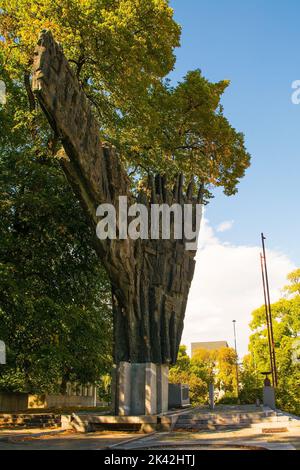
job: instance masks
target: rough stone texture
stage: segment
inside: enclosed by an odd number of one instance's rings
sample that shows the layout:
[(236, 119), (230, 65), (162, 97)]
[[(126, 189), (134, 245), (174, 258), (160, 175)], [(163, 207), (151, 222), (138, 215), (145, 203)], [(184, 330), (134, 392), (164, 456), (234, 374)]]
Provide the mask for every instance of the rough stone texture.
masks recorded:
[[(134, 363), (152, 362), (156, 364), (175, 363), (181, 337), (188, 293), (193, 276), (195, 252), (185, 251), (185, 240), (127, 240), (101, 241), (97, 239), (96, 248), (107, 270), (112, 284), (113, 298), (115, 348), (114, 347), (115, 362), (128, 361)], [(94, 117), (92, 108), (69, 65), (60, 46), (55, 42), (50, 32), (44, 31), (41, 36), (35, 51), (33, 78), (33, 89), (52, 127), (60, 138), (65, 152), (61, 159), (63, 169), (76, 194), (81, 201), (93, 225), (97, 225), (96, 208), (100, 203), (111, 202), (117, 207), (118, 195), (126, 195), (130, 197), (128, 179), (114, 149), (103, 146), (100, 141), (98, 129), (99, 125)], [(186, 195), (182, 190), (182, 178), (178, 177), (173, 192), (166, 191), (165, 180), (158, 175), (155, 180), (150, 182), (151, 190), (147, 202), (157, 202), (177, 203), (198, 202), (193, 198), (191, 184)], [(143, 203), (147, 197), (143, 194)]]

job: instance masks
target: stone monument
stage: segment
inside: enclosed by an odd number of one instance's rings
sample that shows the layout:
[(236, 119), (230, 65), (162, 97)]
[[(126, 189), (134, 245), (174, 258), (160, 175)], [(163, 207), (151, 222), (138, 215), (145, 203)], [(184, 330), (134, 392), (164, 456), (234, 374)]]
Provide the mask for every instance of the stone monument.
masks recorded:
[[(115, 413), (124, 415), (139, 414), (153, 414), (167, 410), (168, 392), (168, 365), (175, 363), (181, 338), (188, 294), (195, 267), (195, 251), (185, 251), (185, 239), (151, 240), (100, 240), (95, 237), (95, 248), (109, 276), (112, 287), (114, 332), (114, 353), (115, 371), (114, 375)], [(35, 51), (33, 73), (33, 90), (52, 128), (62, 144), (59, 161), (68, 180), (89, 218), (91, 224), (95, 229), (97, 224), (96, 209), (102, 203), (112, 203), (118, 212), (119, 196), (125, 196), (134, 203), (135, 198), (130, 192), (129, 180), (115, 149), (101, 143), (98, 124), (92, 106), (81, 87), (59, 44), (54, 39), (50, 31), (43, 31)], [(193, 182), (189, 184), (187, 191), (183, 193), (183, 178), (179, 174), (172, 191), (168, 189), (165, 178), (157, 174), (154, 178), (149, 178), (149, 190), (139, 195), (144, 204), (160, 203), (195, 204), (201, 202), (201, 190), (198, 197), (194, 197)]]
[(271, 382), (268, 376), (272, 372), (266, 372), (262, 374), (265, 375), (263, 391), (263, 402), (264, 406), (267, 406), (271, 408), (271, 409), (275, 409), (276, 407), (275, 387), (271, 386)]

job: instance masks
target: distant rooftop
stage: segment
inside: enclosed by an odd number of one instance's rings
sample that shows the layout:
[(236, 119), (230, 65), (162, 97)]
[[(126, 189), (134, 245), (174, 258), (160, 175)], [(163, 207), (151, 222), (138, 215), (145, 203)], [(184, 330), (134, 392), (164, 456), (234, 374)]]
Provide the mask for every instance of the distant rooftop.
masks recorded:
[(196, 350), (202, 349), (207, 350), (218, 350), (225, 347), (228, 347), (228, 345), (227, 341), (213, 341), (209, 342), (199, 342), (191, 343), (191, 351), (192, 357)]

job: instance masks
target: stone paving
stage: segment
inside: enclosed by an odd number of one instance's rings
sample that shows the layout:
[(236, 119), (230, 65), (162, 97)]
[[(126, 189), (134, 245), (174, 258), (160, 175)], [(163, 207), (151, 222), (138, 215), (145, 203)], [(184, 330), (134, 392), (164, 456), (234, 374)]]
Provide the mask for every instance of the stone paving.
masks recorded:
[[(0, 431), (0, 450), (82, 450), (123, 449), (129, 450), (140, 449), (174, 449), (178, 450), (187, 449), (203, 450), (210, 449), (233, 449), (237, 450), (252, 449), (289, 450), (300, 450), (300, 426), (290, 427), (284, 432), (263, 433), (261, 428), (255, 426), (239, 429), (203, 430), (196, 432), (190, 432), (185, 430), (179, 431), (153, 433), (149, 435), (145, 435), (133, 432), (104, 431), (84, 434), (70, 431), (54, 430), (18, 430)], [(251, 409), (243, 407), (228, 407), (224, 408), (218, 407), (213, 413), (229, 417), (232, 413), (251, 412)], [(208, 410), (196, 409), (194, 415), (212, 413)], [(252, 408), (253, 413), (258, 411)]]
[(97, 450), (106, 449), (110, 446), (136, 438), (144, 437), (144, 435), (135, 433), (117, 432), (104, 432), (106, 431), (91, 433), (79, 433), (68, 431), (56, 431), (44, 430), (12, 431), (0, 431), (0, 451), (3, 450)]
[(83, 450), (122, 449), (127, 450), (150, 449), (202, 450), (206, 450), (211, 449), (216, 450), (223, 449), (231, 450), (258, 449), (281, 450), (300, 450), (300, 433), (285, 433), (280, 435), (266, 436), (253, 432), (247, 432), (247, 429), (231, 432), (181, 433), (157, 433), (150, 436), (144, 436), (139, 434), (114, 432), (100, 432), (84, 434), (66, 432), (59, 434), (41, 434), (38, 436), (29, 433), (25, 434), (20, 432), (14, 433), (1, 433), (0, 440), (0, 450)]
[(116, 449), (158, 449), (214, 449), (231, 449), (242, 450), (246, 448), (251, 449), (286, 450), (293, 450), (300, 449), (300, 431), (296, 432), (288, 432), (271, 435), (264, 435), (252, 429), (245, 429), (241, 430), (224, 432), (220, 431), (215, 431), (196, 433), (181, 432), (163, 433), (158, 433), (130, 443), (121, 443), (112, 447)]

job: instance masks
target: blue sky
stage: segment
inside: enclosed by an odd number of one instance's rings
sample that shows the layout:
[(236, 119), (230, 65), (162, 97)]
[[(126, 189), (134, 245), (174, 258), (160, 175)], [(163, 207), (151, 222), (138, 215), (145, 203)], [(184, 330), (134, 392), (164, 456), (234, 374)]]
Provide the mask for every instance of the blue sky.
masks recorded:
[(177, 61), (175, 69), (171, 76), (174, 81), (180, 80), (188, 70), (200, 68), (205, 76), (212, 81), (231, 79), (231, 85), (226, 91), (222, 102), (227, 116), (234, 127), (245, 133), (247, 149), (252, 154), (252, 164), (239, 186), (238, 195), (229, 198), (218, 192), (205, 213), (213, 228), (225, 220), (234, 220), (231, 230), (218, 233), (221, 240), (238, 245), (258, 245), (261, 231), (266, 232), (268, 248), (285, 253), (296, 265), (300, 265), (300, 248), (299, 244), (300, 220), (299, 216), (300, 176), (299, 137), (300, 105), (294, 105), (291, 100), (292, 90), (291, 85), (294, 80), (300, 79), (300, 29), (299, 25), (300, 4), (298, 0), (201, 0), (171, 0), (176, 20), (182, 27), (181, 48), (176, 51)]

